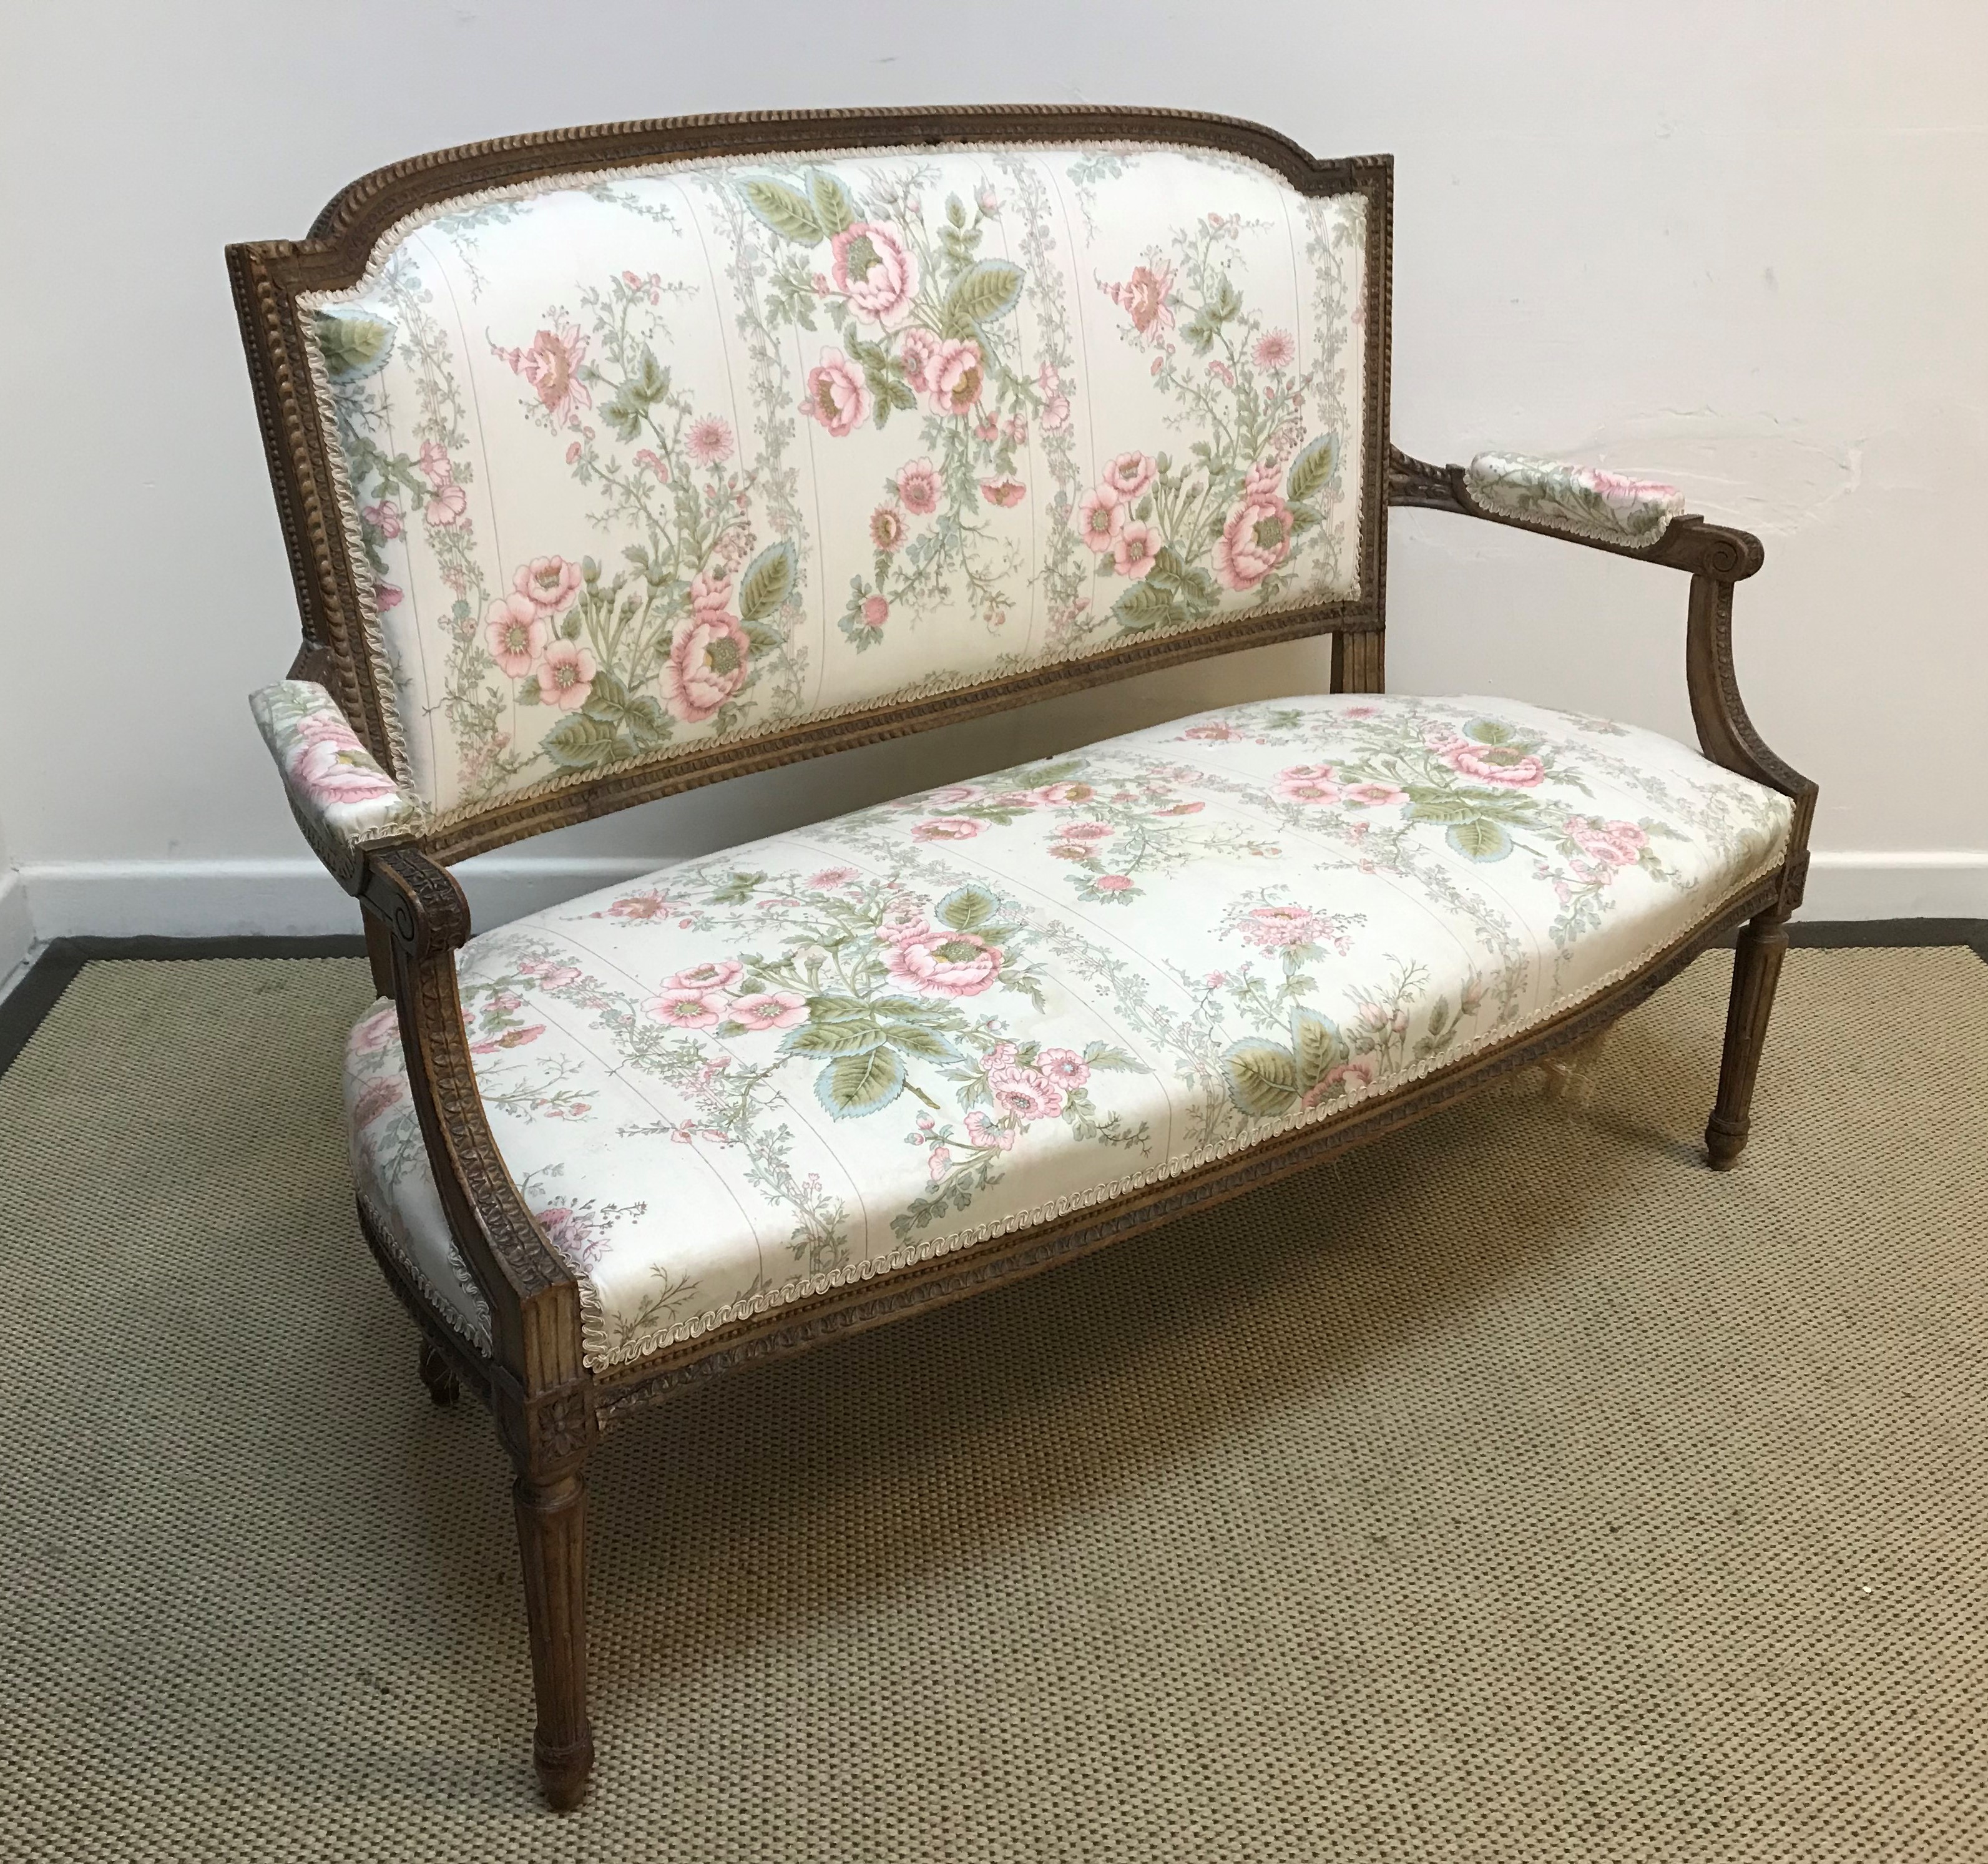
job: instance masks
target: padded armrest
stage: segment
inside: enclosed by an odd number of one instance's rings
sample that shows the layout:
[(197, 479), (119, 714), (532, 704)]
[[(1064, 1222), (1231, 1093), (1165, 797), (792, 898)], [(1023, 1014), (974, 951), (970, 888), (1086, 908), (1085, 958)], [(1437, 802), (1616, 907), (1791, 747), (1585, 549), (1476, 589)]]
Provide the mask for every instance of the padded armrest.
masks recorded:
[(358, 891), (362, 881), (361, 851), (405, 840), (416, 812), (414, 800), (378, 765), (324, 686), (308, 681), (283, 680), (250, 695), (252, 712), (281, 773), (293, 814), (314, 850), (347, 891)]
[(1685, 496), (1679, 489), (1657, 482), (1622, 476), (1604, 470), (1493, 451), (1473, 458), (1464, 476), (1469, 497), (1486, 512), (1602, 542), (1638, 549), (1653, 545), (1684, 509)]

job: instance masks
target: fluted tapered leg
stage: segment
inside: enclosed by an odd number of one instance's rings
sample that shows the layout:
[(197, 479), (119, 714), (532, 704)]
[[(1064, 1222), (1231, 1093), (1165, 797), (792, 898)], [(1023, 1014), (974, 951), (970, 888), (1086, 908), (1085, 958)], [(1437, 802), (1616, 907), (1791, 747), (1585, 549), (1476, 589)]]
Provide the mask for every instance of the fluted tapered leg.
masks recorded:
[(555, 1810), (570, 1811), (580, 1803), (593, 1764), (593, 1747), (587, 1710), (585, 1488), (583, 1476), (574, 1473), (541, 1484), (520, 1477), (513, 1486), (530, 1632), (537, 1718), (533, 1758), (546, 1800)]
[(1706, 1134), (1709, 1162), (1714, 1169), (1729, 1169), (1743, 1149), (1750, 1132), (1751, 1102), (1780, 973), (1789, 942), (1785, 917), (1770, 911), (1758, 916), (1743, 928), (1737, 942), (1717, 1099)]

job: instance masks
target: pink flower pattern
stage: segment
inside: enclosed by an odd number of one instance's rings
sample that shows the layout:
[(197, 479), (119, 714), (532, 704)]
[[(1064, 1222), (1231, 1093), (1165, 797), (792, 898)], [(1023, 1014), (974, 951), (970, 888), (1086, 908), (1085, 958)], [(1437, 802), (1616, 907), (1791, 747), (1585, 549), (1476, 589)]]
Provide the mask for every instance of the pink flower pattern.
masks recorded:
[(1638, 864), (1648, 843), (1648, 834), (1635, 824), (1625, 821), (1598, 821), (1583, 815), (1570, 816), (1563, 827), (1565, 836), (1602, 868), (1625, 868)]
[(888, 943), (887, 965), (891, 976), (905, 985), (939, 996), (958, 997), (980, 994), (994, 984), (1000, 975), (1003, 952), (972, 932), (925, 928), (911, 936), (893, 939)]
[(668, 988), (696, 992), (727, 990), (743, 973), (743, 966), (735, 959), (714, 959), (678, 971), (667, 979)]
[(918, 281), (916, 264), (893, 232), (874, 222), (858, 222), (835, 235), (831, 242), (833, 277), (836, 287), (847, 296), (854, 309), (867, 318), (888, 324), (901, 320), (910, 306)]
[(741, 689), (749, 674), (751, 643), (736, 617), (729, 612), (730, 588), (725, 581), (700, 578), (691, 586), (692, 615), (678, 628), (661, 680), (664, 700), (673, 715), (690, 723), (708, 719)]
[(527, 598), (538, 613), (548, 617), (561, 614), (572, 604), (581, 587), (582, 577), (580, 566), (556, 555), (535, 558), (516, 572), (513, 585), (517, 593)]
[(943, 817), (926, 820), (917, 824), (912, 832), (915, 839), (922, 841), (952, 841), (972, 839), (982, 831), (982, 824), (975, 819), (958, 817)]
[(1064, 391), (1060, 373), (1053, 364), (1046, 361), (1039, 367), (1036, 380), (1040, 401), (1042, 426), (1046, 432), (1057, 433), (1068, 427), (1072, 414), (1069, 397)]
[(546, 645), (537, 662), (538, 682), (543, 702), (570, 712), (586, 704), (598, 669), (592, 653), (580, 642), (560, 638)]
[(441, 528), (452, 528), (461, 525), (467, 520), (468, 494), (463, 488), (451, 482), (437, 487), (424, 507), (424, 516), (429, 525)]
[(1107, 468), (1101, 481), (1122, 499), (1137, 499), (1151, 484), (1157, 472), (1155, 461), (1149, 455), (1135, 451), (1117, 455)]
[(1292, 535), (1290, 513), (1278, 489), (1279, 475), (1274, 467), (1261, 465), (1252, 469), (1246, 480), (1243, 496), (1230, 513), (1215, 547), (1216, 574), (1223, 585), (1238, 592), (1253, 590), (1289, 556)]
[(1537, 786), (1544, 779), (1544, 766), (1537, 756), (1503, 745), (1483, 745), (1460, 738), (1441, 746), (1441, 753), (1452, 769), (1477, 781), (1515, 788), (1530, 788)]
[(1151, 571), (1163, 542), (1156, 529), (1144, 523), (1130, 522), (1123, 524), (1111, 549), (1115, 567), (1118, 574), (1131, 580), (1142, 579)]
[(948, 339), (941, 342), (928, 360), (924, 371), (933, 411), (945, 415), (962, 416), (970, 413), (979, 399), (984, 378), (982, 360), (978, 345), (971, 340)]
[(1078, 529), (1087, 547), (1100, 555), (1114, 553), (1124, 523), (1125, 506), (1120, 494), (1109, 485), (1100, 485), (1085, 492), (1078, 506)]
[(908, 463), (901, 469), (896, 481), (900, 499), (906, 511), (917, 516), (928, 516), (938, 510), (940, 490), (938, 476), (932, 462), (926, 457)]
[(354, 1128), (363, 1130), (390, 1108), (407, 1100), (408, 1091), (406, 1084), (399, 1077), (380, 1077), (369, 1083), (352, 1104), (350, 1120)]
[(929, 391), (928, 367), (942, 340), (935, 333), (917, 325), (905, 329), (899, 342), (899, 357), (908, 386), (918, 394)]
[(1268, 371), (1289, 367), (1297, 356), (1296, 344), (1290, 333), (1281, 329), (1266, 333), (1258, 339), (1252, 350), (1252, 359), (1257, 367)]
[(869, 394), (860, 371), (853, 367), (840, 349), (823, 350), (816, 366), (806, 374), (805, 397), (800, 410), (819, 422), (833, 438), (846, 438), (868, 416), (871, 405)]
[(1337, 773), (1332, 765), (1306, 764), (1291, 766), (1279, 773), (1276, 780), (1276, 793), (1286, 800), (1310, 806), (1327, 806), (1341, 801), (1344, 791), (1335, 780)]
[(431, 439), (421, 443), (417, 463), (418, 469), (428, 481), (431, 489), (438, 490), (454, 482), (454, 470), (447, 448)]
[(1136, 266), (1126, 282), (1104, 286), (1106, 294), (1128, 314), (1134, 327), (1141, 337), (1158, 341), (1175, 326), (1175, 317), (1168, 300), (1175, 279), (1172, 270), (1161, 262)]
[[(1241, 244), (1249, 216), (1224, 210), (1144, 226), (1132, 249), (1114, 251), (1083, 216), (1097, 264), (1086, 269), (1033, 187), (968, 177), (934, 190), (885, 154), (776, 173), (800, 211), (766, 217), (738, 184), (757, 289), (736, 340), (765, 352), (735, 377), (705, 379), (679, 337), (715, 309), (732, 326), (729, 291), (616, 255), (610, 266), (548, 288), (472, 339), (473, 357), (446, 316), (401, 307), (389, 367), (338, 387), (359, 433), (392, 434), (385, 396), (415, 425), (406, 452), (353, 463), (358, 536), (399, 664), (421, 668), (428, 715), (444, 722), (439, 784), (455, 799), (502, 794), (558, 773), (672, 754), (712, 734), (767, 725), (847, 682), (837, 654), (881, 649), (879, 670), (911, 627), (946, 644), (935, 674), (949, 680), (997, 655), (1029, 658), (1124, 629), (1209, 625), (1291, 587), (1284, 565), (1330, 534), (1343, 556), (1348, 521), (1317, 491), (1280, 542), (1273, 521), (1300, 501), (1278, 479), (1337, 408), (1308, 354), (1324, 280), (1293, 312), (1286, 283), (1258, 289)], [(796, 503), (793, 408), (857, 462), (897, 436), (874, 469), (852, 463), (851, 482), (884, 485), (827, 535)], [(1235, 288), (1220, 348), (1288, 381), (1260, 411), (1190, 408), (1182, 397), (1190, 359), (1202, 397), (1205, 349), (1189, 357), (1222, 279)], [(1070, 292), (1103, 289), (1156, 386), (1102, 418), (1091, 397), (1114, 373), (1071, 346)], [(590, 526), (546, 533), (520, 520), (502, 421), (524, 424), (544, 465), (584, 495)], [(445, 305), (431, 255), (403, 252), (411, 304)], [(475, 401), (468, 364), (488, 356), (516, 379), (517, 394)], [(1259, 436), (1256, 460), (1192, 452), (1211, 425)], [(684, 599), (692, 580), (731, 583), (732, 602), (715, 610)], [(841, 638), (816, 641), (825, 585)], [(653, 595), (631, 624), (626, 604), (646, 573)], [(499, 536), (521, 553), (493, 566), (487, 549)], [(777, 591), (766, 614), (744, 600), (746, 590)], [(486, 249), (505, 264), (507, 232)], [(540, 628), (509, 603), (529, 600)]]
[(719, 990), (673, 986), (664, 989), (647, 1001), (645, 1007), (657, 1020), (680, 1029), (714, 1029), (729, 1013), (731, 1001)]
[[(1787, 819), (1750, 786), (1675, 749), (1522, 707), (1331, 696), (1246, 705), (925, 794), (699, 862), (473, 940), (461, 966), (468, 1033), (500, 1142), (520, 1179), (555, 1157), (573, 1175), (526, 1186), (548, 1229), (595, 1240), (602, 1313), (657, 1282), (610, 1202), (651, 1197), (651, 1240), (674, 1248), (657, 1183), (594, 1177), (605, 1159), (678, 1159), (780, 1211), (772, 1236), (793, 1230), (797, 1277), (962, 1235), (1040, 1205), (1051, 1169), (1058, 1194), (1251, 1141), (1276, 1121), (1324, 1116), (1579, 996), (1596, 965), (1660, 937), (1753, 870)], [(352, 1038), (347, 1104), (366, 1116), (354, 1143), (376, 1203), (394, 1159), (423, 1155), (403, 1096), (396, 1017), (376, 1008)], [(1540, 765), (1540, 782), (1520, 787), (1476, 776), (1459, 746)], [(1340, 807), (1295, 803), (1286, 791), (1337, 788)], [(729, 1281), (698, 1292), (677, 1319), (736, 1293)], [(1589, 935), (1614, 915), (1618, 937), (1592, 959)], [(654, 1141), (612, 1143), (637, 1118)], [(1259, 1064), (1276, 1047), (1291, 1055), (1288, 1074)], [(333, 744), (332, 720), (297, 743)], [(699, 591), (707, 612), (737, 588)]]
[(572, 324), (538, 330), (528, 347), (495, 348), (495, 353), (529, 384), (556, 429), (576, 424), (580, 411), (592, 407), (592, 394), (580, 372), (588, 355), (590, 340)]
[(732, 999), (728, 1008), (730, 1017), (752, 1029), (785, 1030), (808, 1020), (807, 998), (794, 992), (775, 991), (756, 993)]
[(693, 422), (685, 439), (685, 449), (692, 461), (700, 465), (712, 465), (729, 458), (735, 445), (729, 423), (715, 416), (705, 416)]
[(1067, 1098), (1064, 1089), (1040, 1071), (1030, 1067), (1010, 1067), (989, 1074), (989, 1084), (992, 1098), (1004, 1111), (1026, 1121), (1055, 1118), (1062, 1113)]
[(485, 640), (490, 655), (499, 668), (512, 680), (520, 680), (534, 672), (547, 642), (547, 627), (539, 606), (526, 594), (515, 591), (492, 602), (485, 614)]
[(354, 736), (347, 732), (343, 739), (325, 738), (306, 743), (289, 765), (290, 773), (305, 793), (323, 807), (379, 800), (395, 795), (397, 786), (375, 764)]

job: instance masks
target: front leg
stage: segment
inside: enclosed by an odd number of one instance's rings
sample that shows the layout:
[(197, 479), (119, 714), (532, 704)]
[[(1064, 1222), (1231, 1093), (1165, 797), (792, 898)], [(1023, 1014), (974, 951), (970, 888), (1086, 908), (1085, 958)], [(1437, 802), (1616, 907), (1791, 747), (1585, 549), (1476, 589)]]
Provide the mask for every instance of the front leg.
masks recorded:
[(583, 1463), (549, 1482), (537, 1482), (521, 1473), (513, 1487), (528, 1613), (537, 1718), (533, 1744), (534, 1763), (546, 1802), (557, 1812), (573, 1810), (584, 1795), (594, 1756), (587, 1707), (585, 1484)]
[(1750, 1125), (1750, 1105), (1778, 979), (1789, 942), (1785, 909), (1778, 905), (1750, 921), (1741, 931), (1736, 950), (1718, 1095), (1706, 1134), (1709, 1162), (1714, 1169), (1727, 1169), (1733, 1164), (1746, 1142)]

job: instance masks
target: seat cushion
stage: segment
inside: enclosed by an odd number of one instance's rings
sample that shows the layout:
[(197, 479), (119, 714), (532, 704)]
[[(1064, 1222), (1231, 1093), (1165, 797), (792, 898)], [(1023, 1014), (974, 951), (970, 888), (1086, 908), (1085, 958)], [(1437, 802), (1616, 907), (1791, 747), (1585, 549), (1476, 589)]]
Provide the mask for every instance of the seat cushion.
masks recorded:
[[(580, 1280), (589, 1363), (604, 1368), (855, 1278), (891, 1272), (1157, 1182), (1401, 1085), (1554, 1015), (1628, 972), (1716, 911), (1780, 858), (1790, 818), (1786, 800), (1651, 732), (1500, 700), (1324, 695), (1224, 709), (778, 836), (576, 900), (475, 938), (459, 955), (465, 1019), (493, 1132), (522, 1193)], [(379, 1006), (353, 1032), (346, 1071), (353, 1153), (360, 1192), (390, 1243), (475, 1334), (482, 1307), (449, 1242), (409, 1098), (394, 1012)]]

